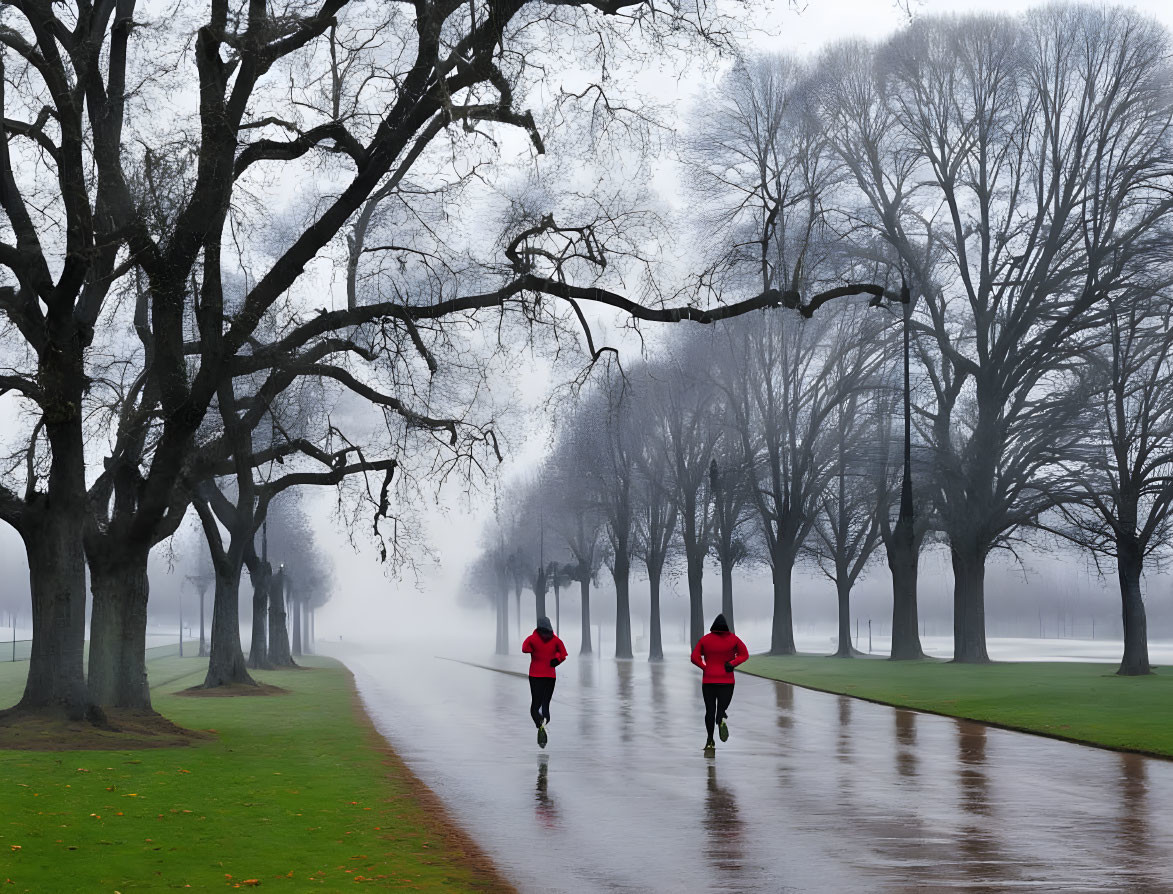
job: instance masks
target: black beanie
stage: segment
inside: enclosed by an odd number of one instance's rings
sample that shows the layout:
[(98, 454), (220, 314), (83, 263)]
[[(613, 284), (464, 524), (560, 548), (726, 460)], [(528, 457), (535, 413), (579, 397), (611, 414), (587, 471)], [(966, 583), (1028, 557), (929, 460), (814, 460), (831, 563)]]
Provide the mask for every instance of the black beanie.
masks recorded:
[(729, 632), (729, 627), (724, 615), (723, 613), (717, 615), (710, 629), (713, 632)]
[(553, 631), (552, 625), (548, 617), (542, 616), (537, 619), (536, 628), (539, 631), (547, 631), (552, 633)]

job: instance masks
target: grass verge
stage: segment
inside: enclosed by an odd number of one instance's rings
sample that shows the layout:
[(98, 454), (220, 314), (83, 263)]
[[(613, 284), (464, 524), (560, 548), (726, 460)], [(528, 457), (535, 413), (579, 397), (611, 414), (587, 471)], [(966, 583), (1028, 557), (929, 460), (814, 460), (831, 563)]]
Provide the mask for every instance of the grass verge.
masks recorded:
[[(126, 751), (0, 751), (0, 892), (96, 892), (255, 887), (276, 891), (343, 890), (361, 884), (389, 890), (512, 891), (471, 841), (450, 822), (435, 796), (404, 766), (374, 730), (358, 702), (351, 674), (330, 659), (304, 659), (313, 671), (258, 672), (261, 681), (288, 690), (288, 694), (248, 698), (190, 698), (177, 693), (198, 681), (207, 661), (171, 658), (150, 663), (151, 679), (167, 681), (153, 690), (154, 707), (180, 726), (212, 732), (210, 738), (181, 747)], [(0, 666), (0, 700), (16, 701), (27, 665)]]
[(1113, 749), (1173, 758), (1173, 673), (1136, 677), (1117, 677), (1111, 664), (1010, 662), (985, 665), (955, 664), (931, 659), (903, 662), (864, 658), (846, 659), (804, 655), (783, 657), (754, 656), (738, 669), (752, 674), (826, 692), (849, 695), (884, 704), (985, 722), (993, 725)]

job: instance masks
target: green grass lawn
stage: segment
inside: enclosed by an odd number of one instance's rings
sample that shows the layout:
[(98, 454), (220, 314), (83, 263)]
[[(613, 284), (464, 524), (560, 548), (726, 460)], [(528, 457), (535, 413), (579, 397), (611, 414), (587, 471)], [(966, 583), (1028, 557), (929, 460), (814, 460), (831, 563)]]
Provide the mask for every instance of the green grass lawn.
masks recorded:
[(790, 657), (755, 656), (740, 667), (741, 671), (814, 689), (850, 695), (892, 705), (960, 717), (1102, 746), (1173, 757), (1173, 669), (1147, 677), (1116, 677), (1114, 664), (1017, 662), (986, 665), (965, 665), (933, 660), (902, 662), (866, 658), (844, 659), (805, 655)]
[[(0, 751), (0, 892), (96, 892), (253, 887), (276, 891), (343, 890), (362, 884), (393, 890), (507, 890), (482, 859), (464, 852), (468, 842), (437, 814), (434, 798), (385, 750), (354, 706), (352, 677), (341, 665), (328, 659), (304, 659), (314, 670), (258, 673), (262, 681), (291, 690), (286, 696), (194, 698), (174, 694), (201, 681), (205, 660), (173, 657), (149, 662), (155, 709), (185, 728), (216, 731), (215, 738), (186, 747), (124, 751)], [(18, 699), (28, 664), (0, 665), (0, 704), (10, 705)]]

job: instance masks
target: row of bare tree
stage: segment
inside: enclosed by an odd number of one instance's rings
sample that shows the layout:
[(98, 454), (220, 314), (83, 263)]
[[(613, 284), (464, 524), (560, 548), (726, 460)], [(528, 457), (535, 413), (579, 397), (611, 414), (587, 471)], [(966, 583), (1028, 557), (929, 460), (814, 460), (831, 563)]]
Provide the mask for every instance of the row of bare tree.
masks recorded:
[[(1169, 549), (1173, 476), (1170, 300), (1173, 295), (1173, 83), (1169, 34), (1153, 21), (1124, 8), (1056, 5), (1022, 14), (920, 20), (880, 45), (847, 42), (806, 65), (774, 57), (744, 61), (701, 101), (682, 153), (698, 228), (695, 250), (709, 258), (700, 286), (719, 292), (746, 286), (808, 293), (859, 277), (890, 284), (871, 304), (904, 310), (901, 317), (828, 308), (800, 326), (772, 315), (726, 324), (721, 334), (679, 340), (639, 372), (607, 378), (584, 399), (556, 452), (536, 504), (576, 499), (594, 506), (619, 595), (619, 654), (630, 654), (626, 620), (628, 557), (646, 553), (655, 606), (664, 531), (676, 530), (687, 567), (694, 641), (700, 634), (700, 574), (707, 549), (720, 561), (726, 591), (732, 566), (757, 552), (771, 568), (774, 588), (773, 653), (793, 652), (789, 576), (802, 550), (812, 549), (839, 589), (841, 605), (877, 542), (884, 542), (894, 579), (894, 630), (901, 657), (915, 657), (915, 556), (930, 525), (950, 550), (953, 568), (955, 661), (986, 662), (984, 574), (989, 555), (1025, 536), (1058, 536), (1112, 562), (1119, 579), (1125, 640), (1122, 674), (1149, 672), (1142, 586), (1146, 558)], [(900, 457), (900, 391), (909, 394), (904, 482), (895, 487), (886, 456)], [(903, 327), (913, 368), (901, 389), (899, 333)], [(633, 400), (634, 427), (603, 424)], [(849, 647), (841, 612), (840, 654)], [(753, 537), (739, 533), (753, 519)]]

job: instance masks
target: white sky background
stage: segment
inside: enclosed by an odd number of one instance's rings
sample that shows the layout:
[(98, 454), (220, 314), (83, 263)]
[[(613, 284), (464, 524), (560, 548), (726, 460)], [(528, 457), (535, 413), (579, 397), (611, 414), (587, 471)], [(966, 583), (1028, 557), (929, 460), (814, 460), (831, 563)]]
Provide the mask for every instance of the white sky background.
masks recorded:
[[(307, 496), (306, 507), (316, 507), (322, 546), (334, 556), (336, 588), (333, 600), (318, 616), (318, 633), (324, 638), (379, 638), (398, 631), (463, 628), (491, 647), (493, 628), (488, 612), (479, 617), (457, 608), (456, 595), (466, 563), (475, 555), (492, 482), (479, 483), (480, 495), (469, 501), (458, 487), (448, 487), (426, 514), (426, 535), (438, 562), (421, 559), (417, 576), (408, 571), (396, 580), (381, 566), (364, 530), (356, 533), (357, 549), (333, 520), (334, 490)], [(836, 40), (860, 37), (881, 40), (908, 20), (904, 12), (892, 0), (812, 0), (800, 9), (785, 0), (775, 0), (758, 23), (760, 31), (753, 36), (753, 50), (809, 56)], [(544, 361), (535, 360), (507, 383), (527, 400), (532, 410), (533, 432), (515, 440), (500, 475), (506, 483), (534, 468), (549, 446), (550, 421), (543, 405), (554, 379), (563, 379), (568, 370), (553, 371)], [(656, 101), (674, 106), (677, 122), (685, 122), (690, 97), (717, 73), (711, 70), (693, 71), (680, 78), (667, 70), (645, 73), (639, 86)], [(1059, 566), (1053, 559), (1030, 562), (1037, 570), (1024, 580), (1021, 571), (996, 570), (990, 575), (989, 614), (993, 634), (1001, 612), (1016, 609), (997, 583), (1053, 586)], [(4, 597), (23, 590), (23, 616), (27, 620), (27, 577), (20, 540), (9, 528), (0, 528), (0, 566), (5, 569)], [(912, 0), (916, 16), (984, 11), (1015, 12), (1034, 5), (998, 0)], [(152, 609), (171, 616), (182, 572), (167, 573), (168, 558), (161, 554), (152, 561)], [(1077, 593), (1081, 614), (1095, 607), (1110, 615), (1118, 610), (1110, 581), (1101, 601), (1094, 598), (1098, 585), (1079, 561), (1069, 589)], [(947, 558), (934, 556), (923, 566), (924, 599), (946, 612), (948, 603)], [(885, 601), (885, 575), (876, 573), (859, 586), (860, 610), (882, 618)], [(747, 605), (767, 611), (768, 575), (756, 575), (754, 580), (738, 579)], [(595, 340), (619, 345), (629, 359), (638, 354), (638, 342), (599, 319)], [(659, 166), (653, 182), (664, 204), (672, 206), (677, 192), (674, 166), (667, 160)], [(1173, 4), (1145, 0), (1131, 4), (1173, 29)], [(601, 590), (592, 607), (597, 622), (613, 622), (614, 610), (604, 571)], [(638, 580), (633, 582), (634, 633), (640, 634), (646, 614), (646, 590)], [(685, 602), (682, 583), (667, 583), (665, 597), (666, 614), (672, 619)], [(713, 578), (706, 581), (706, 615), (719, 604), (719, 587)], [(832, 590), (817, 595), (820, 616), (833, 613)], [(803, 622), (803, 603), (814, 597), (796, 586), (796, 617)], [(532, 624), (532, 594), (523, 594), (523, 617)], [(1149, 588), (1164, 594), (1170, 587), (1164, 578), (1154, 577)], [(194, 600), (189, 588), (185, 601), (189, 620)], [(654, 327), (645, 327), (644, 334), (654, 339)], [(671, 638), (671, 621), (666, 621), (666, 639)]]

